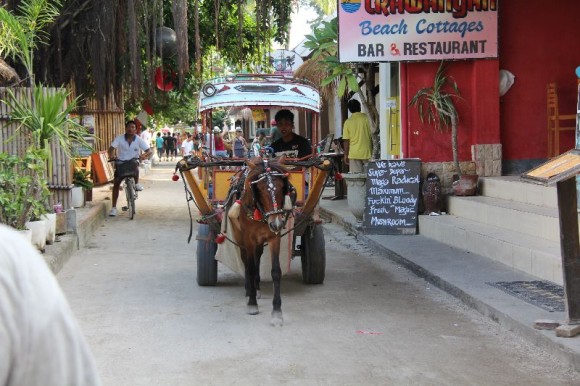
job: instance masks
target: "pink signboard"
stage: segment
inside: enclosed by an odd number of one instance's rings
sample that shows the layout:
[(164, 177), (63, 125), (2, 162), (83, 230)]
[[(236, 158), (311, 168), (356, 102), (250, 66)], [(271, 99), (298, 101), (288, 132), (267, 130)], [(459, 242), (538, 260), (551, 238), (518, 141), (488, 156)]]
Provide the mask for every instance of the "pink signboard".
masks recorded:
[(339, 58), (341, 62), (374, 62), (417, 61), (453, 59), (495, 58), (498, 54), (498, 21), (498, 0), (338, 0), (339, 48)]

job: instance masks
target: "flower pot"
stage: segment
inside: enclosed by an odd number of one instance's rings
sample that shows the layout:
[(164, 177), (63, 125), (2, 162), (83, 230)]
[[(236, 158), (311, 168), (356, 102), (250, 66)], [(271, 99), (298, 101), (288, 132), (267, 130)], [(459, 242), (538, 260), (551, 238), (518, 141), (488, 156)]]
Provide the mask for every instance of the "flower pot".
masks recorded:
[(452, 185), (453, 185), (454, 194), (457, 196), (469, 196), (476, 195), (477, 191), (479, 175), (462, 175), (457, 178), (459, 179), (453, 181)]
[(91, 189), (84, 189), (84, 198), (85, 202), (89, 202), (93, 201), (93, 190)]
[(46, 244), (46, 228), (47, 220), (39, 220), (37, 221), (30, 221), (25, 223), (25, 226), (32, 231), (32, 242), (36, 247), (39, 251), (44, 251)]
[(84, 207), (84, 197), (83, 188), (78, 186), (76, 186), (71, 189), (71, 203), (74, 208)]
[(64, 212), (60, 212), (55, 214), (56, 216), (56, 221), (55, 234), (57, 235), (61, 235), (66, 233), (67, 231), (67, 214)]
[(366, 191), (366, 179), (367, 177), (365, 173), (348, 173), (342, 174), (347, 186), (347, 201), (349, 209), (358, 222), (362, 222), (365, 207)]
[(47, 224), (46, 225), (46, 243), (50, 245), (54, 243), (56, 235), (56, 213), (48, 213), (44, 215), (43, 214), (42, 219), (46, 220)]

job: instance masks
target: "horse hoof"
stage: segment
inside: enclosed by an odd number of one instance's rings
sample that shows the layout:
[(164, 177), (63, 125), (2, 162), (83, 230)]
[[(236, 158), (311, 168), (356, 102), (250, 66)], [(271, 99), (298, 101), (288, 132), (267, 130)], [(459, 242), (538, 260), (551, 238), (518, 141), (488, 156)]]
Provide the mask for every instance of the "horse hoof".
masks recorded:
[(261, 299), (261, 291), (258, 290), (256, 294), (256, 298), (259, 299)]
[(283, 324), (283, 315), (281, 311), (273, 311), (270, 323), (273, 326), (282, 326)]
[(256, 305), (248, 305), (247, 308), (247, 314), (252, 315), (257, 315), (259, 313), (258, 306)]

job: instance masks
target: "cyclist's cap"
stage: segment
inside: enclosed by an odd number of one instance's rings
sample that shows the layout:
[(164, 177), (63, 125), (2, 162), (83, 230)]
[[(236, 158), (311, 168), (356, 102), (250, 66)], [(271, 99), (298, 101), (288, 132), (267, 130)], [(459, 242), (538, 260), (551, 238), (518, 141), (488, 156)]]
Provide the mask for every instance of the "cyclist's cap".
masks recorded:
[(216, 126), (215, 128), (214, 126), (213, 132), (215, 133), (219, 133), (221, 132), (220, 128)]
[(237, 132), (242, 132), (243, 131), (240, 127), (236, 128), (235, 132), (236, 131)]

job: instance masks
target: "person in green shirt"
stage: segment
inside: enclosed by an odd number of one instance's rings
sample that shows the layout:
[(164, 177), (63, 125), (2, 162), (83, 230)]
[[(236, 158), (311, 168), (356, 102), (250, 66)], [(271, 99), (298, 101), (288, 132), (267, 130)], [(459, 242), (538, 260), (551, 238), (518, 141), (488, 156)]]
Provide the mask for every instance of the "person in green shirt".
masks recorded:
[(352, 115), (344, 123), (343, 129), (344, 153), (344, 163), (349, 166), (350, 173), (361, 173), (365, 172), (365, 166), (371, 157), (372, 151), (371, 129), (369, 119), (366, 114), (361, 112), (361, 105), (359, 101), (355, 99), (350, 99), (347, 106)]

